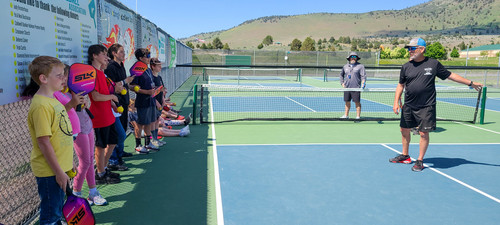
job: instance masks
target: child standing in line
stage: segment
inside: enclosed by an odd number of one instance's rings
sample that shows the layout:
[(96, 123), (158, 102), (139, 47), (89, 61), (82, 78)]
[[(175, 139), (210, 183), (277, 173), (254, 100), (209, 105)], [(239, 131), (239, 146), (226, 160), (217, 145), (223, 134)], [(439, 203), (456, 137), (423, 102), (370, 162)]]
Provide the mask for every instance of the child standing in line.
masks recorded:
[[(135, 76), (131, 84), (135, 86), (139, 86), (139, 89), (136, 93), (135, 106), (137, 110), (138, 117), (137, 122), (139, 125), (139, 136), (144, 130), (145, 136), (145, 144), (146, 145), (142, 146), (140, 136), (138, 137), (136, 135), (136, 152), (141, 153), (145, 152), (143, 148), (155, 150), (159, 150), (158, 146), (150, 142), (152, 126), (154, 126), (156, 119), (156, 111), (155, 100), (153, 96), (155, 92), (155, 85), (153, 81), (153, 76), (151, 68), (149, 68), (140, 76)], [(144, 48), (140, 48), (135, 51), (135, 55), (138, 61), (140, 61), (149, 66), (151, 55), (149, 50)]]
[(106, 64), (109, 59), (107, 55), (107, 50), (104, 46), (96, 44), (97, 45), (91, 45), (88, 50), (88, 63), (96, 68), (96, 81), (95, 90), (90, 93), (89, 95), (91, 102), (90, 110), (94, 117), (92, 121), (96, 138), (95, 144), (96, 146), (95, 155), (97, 171), (96, 178), (97, 184), (114, 184), (120, 182), (119, 175), (107, 170), (107, 165), (110, 157), (118, 141), (118, 135), (115, 128), (115, 118), (112, 112), (112, 105), (111, 101), (118, 102), (118, 98), (109, 91), (106, 78), (104, 74), (100, 69), (102, 64)]
[(65, 108), (54, 96), (54, 92), (62, 90), (67, 80), (64, 74), (64, 65), (59, 59), (48, 56), (39, 56), (32, 61), (29, 66), (30, 75), (33, 79), (40, 87), (33, 97), (28, 114), (27, 122), (33, 145), (33, 149), (30, 157), (30, 164), (37, 181), (39, 195), (41, 200), (40, 207), (40, 224), (61, 224), (62, 212), (62, 208), (64, 201), (65, 191), (70, 180), (66, 172), (72, 170), (73, 166), (73, 147), (72, 128)]

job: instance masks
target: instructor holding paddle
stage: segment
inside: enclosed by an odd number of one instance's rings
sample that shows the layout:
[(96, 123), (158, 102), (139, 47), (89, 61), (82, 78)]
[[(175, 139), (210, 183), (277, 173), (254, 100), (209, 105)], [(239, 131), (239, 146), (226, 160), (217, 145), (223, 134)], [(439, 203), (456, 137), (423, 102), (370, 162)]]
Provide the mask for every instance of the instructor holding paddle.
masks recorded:
[[(393, 110), (397, 115), (401, 111), (400, 129), (402, 136), (402, 153), (389, 161), (393, 163), (403, 163), (407, 164), (411, 163), (411, 159), (409, 155), (409, 146), (411, 138), (410, 131), (414, 127), (419, 131), (420, 137), (420, 149), (418, 158), (412, 168), (413, 171), (419, 172), (424, 170), (423, 159), (429, 144), (429, 132), (435, 130), (436, 126), (436, 97), (435, 78), (436, 76), (443, 80), (449, 79), (458, 83), (464, 84), (479, 91), (484, 86), (480, 83), (474, 82), (449, 71), (437, 60), (424, 56), (426, 49), (426, 42), (420, 38), (413, 38), (410, 43), (404, 47), (408, 49), (410, 57), (409, 61), (402, 66), (400, 74), (399, 83), (396, 89)], [(402, 105), (401, 96), (404, 89), (406, 89), (404, 106)]]

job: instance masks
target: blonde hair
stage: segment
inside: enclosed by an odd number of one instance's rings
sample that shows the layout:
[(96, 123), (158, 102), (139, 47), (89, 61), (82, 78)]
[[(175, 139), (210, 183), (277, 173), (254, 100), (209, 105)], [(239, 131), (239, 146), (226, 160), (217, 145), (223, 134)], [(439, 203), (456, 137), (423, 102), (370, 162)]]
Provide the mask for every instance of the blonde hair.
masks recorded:
[(53, 68), (58, 66), (61, 67), (65, 67), (64, 63), (63, 63), (58, 59), (54, 57), (48, 56), (40, 56), (38, 57), (37, 57), (32, 61), (28, 67), (31, 77), (39, 86), (41, 84), (39, 76), (43, 74), (47, 76), (51, 73), (51, 72)]

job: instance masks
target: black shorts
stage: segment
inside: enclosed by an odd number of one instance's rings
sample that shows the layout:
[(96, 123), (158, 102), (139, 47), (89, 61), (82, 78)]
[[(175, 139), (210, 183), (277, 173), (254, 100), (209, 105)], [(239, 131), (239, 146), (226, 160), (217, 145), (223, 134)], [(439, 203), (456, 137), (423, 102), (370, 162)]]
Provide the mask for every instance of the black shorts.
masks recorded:
[(360, 102), (360, 92), (358, 91), (345, 91), (344, 94), (344, 101), (347, 102), (351, 101), (352, 99), (355, 102)]
[(432, 131), (436, 129), (436, 106), (434, 105), (419, 109), (413, 109), (407, 106), (408, 105), (403, 105), (401, 116), (400, 125), (401, 128), (411, 128), (418, 127), (418, 130), (424, 132), (428, 132)]
[(115, 126), (114, 122), (112, 125), (106, 127), (100, 128), (94, 128), (96, 140), (94, 144), (98, 147), (105, 148), (109, 145), (117, 144), (118, 142), (118, 135)]

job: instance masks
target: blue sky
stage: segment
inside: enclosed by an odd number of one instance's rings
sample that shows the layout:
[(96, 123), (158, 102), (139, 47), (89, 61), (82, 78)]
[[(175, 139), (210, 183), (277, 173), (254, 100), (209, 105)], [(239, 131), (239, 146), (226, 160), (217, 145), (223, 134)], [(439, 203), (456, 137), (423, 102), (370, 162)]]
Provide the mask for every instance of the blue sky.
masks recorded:
[[(266, 16), (279, 15), (293, 15), (324, 12), (331, 13), (361, 13), (379, 10), (398, 10), (417, 5), (430, 0), (382, 0), (378, 1), (370, 0), (345, 1), (331, 0), (314, 0), (310, 1), (282, 0), (267, 1), (261, 0), (223, 0), (205, 1), (193, 0), (189, 1), (171, 0), (137, 0), (137, 12), (164, 30), (175, 38), (182, 38), (205, 32), (209, 32), (228, 29), (238, 25), (248, 20)], [(121, 0), (121, 2), (131, 9), (135, 11), (136, 7), (136, 0)]]

